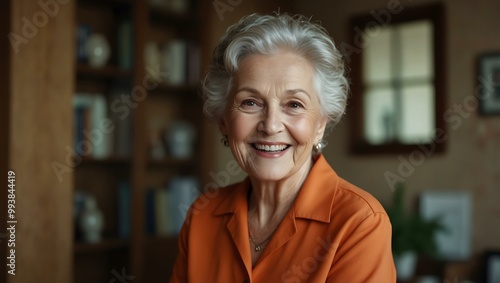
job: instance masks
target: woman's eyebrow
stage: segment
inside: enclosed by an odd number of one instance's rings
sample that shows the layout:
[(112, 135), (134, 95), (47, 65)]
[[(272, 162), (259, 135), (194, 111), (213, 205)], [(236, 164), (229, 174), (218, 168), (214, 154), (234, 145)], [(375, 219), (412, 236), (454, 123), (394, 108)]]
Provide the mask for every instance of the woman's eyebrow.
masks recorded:
[[(311, 97), (309, 93), (303, 89), (297, 88), (298, 89), (294, 89), (286, 90), (285, 93), (287, 95), (294, 95), (297, 93), (302, 93), (306, 94), (311, 100)], [(255, 94), (260, 94), (260, 93), (257, 89), (250, 87), (241, 87), (235, 92), (238, 93), (244, 91), (246, 91)]]
[(260, 94), (260, 93), (257, 89), (249, 87), (243, 87), (239, 88), (236, 92), (237, 93), (244, 91), (245, 91), (255, 94)]
[(287, 90), (286, 93), (288, 95), (293, 95), (300, 92), (306, 94), (309, 98), (310, 100), (311, 98), (310, 94), (306, 91), (302, 89), (298, 88), (299, 89), (295, 89)]

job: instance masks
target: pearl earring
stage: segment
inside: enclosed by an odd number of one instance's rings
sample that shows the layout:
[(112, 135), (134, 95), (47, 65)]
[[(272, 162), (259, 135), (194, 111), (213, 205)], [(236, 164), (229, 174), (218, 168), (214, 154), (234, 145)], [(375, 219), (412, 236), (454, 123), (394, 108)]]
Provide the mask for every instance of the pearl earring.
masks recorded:
[(317, 144), (313, 146), (315, 147), (314, 148), (317, 153), (321, 153), (321, 152), (327, 145), (328, 144), (327, 141), (323, 140), (319, 140)]
[(221, 142), (225, 147), (229, 147), (228, 137), (227, 135), (223, 135), (223, 136), (220, 141), (221, 141)]

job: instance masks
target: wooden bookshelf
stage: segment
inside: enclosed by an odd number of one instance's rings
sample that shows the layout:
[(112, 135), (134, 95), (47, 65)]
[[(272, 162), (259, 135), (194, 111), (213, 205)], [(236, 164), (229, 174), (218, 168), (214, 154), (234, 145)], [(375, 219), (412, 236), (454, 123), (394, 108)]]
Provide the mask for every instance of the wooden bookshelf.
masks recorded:
[[(110, 282), (113, 270), (120, 272), (123, 267), (127, 274), (134, 276), (134, 283), (149, 282), (167, 282), (177, 253), (177, 236), (149, 235), (146, 231), (146, 193), (148, 189), (167, 185), (168, 181), (177, 176), (193, 176), (198, 178), (201, 184), (200, 173), (203, 117), (201, 100), (199, 96), (199, 87), (191, 78), (190, 82), (171, 84), (168, 80), (159, 84), (153, 89), (144, 90), (146, 95), (130, 106), (131, 120), (130, 128), (132, 148), (128, 157), (117, 157), (113, 154), (102, 159), (84, 155), (74, 172), (74, 190), (94, 196), (105, 218), (104, 236), (102, 241), (95, 244), (83, 243), (76, 239), (73, 244), (74, 272), (74, 282)], [(76, 7), (76, 25), (83, 24), (91, 26), (92, 31), (104, 34), (109, 41), (112, 56), (105, 66), (97, 68), (91, 66), (85, 62), (78, 61), (74, 69), (75, 85), (75, 93), (99, 93), (104, 95), (110, 104), (117, 84), (129, 94), (136, 88), (144, 87), (144, 79), (149, 76), (145, 65), (144, 54), (146, 45), (152, 41), (164, 46), (174, 39), (184, 40), (201, 48), (200, 18), (202, 1), (189, 0), (188, 10), (181, 13), (162, 8), (148, 6), (149, 1), (135, 0), (78, 0)], [(177, 159), (167, 155), (159, 160), (153, 160), (150, 151), (151, 127), (157, 123), (162, 129), (167, 127), (172, 121), (188, 121), (195, 126), (197, 139), (195, 143), (194, 152), (191, 157)], [(118, 47), (117, 33), (119, 26), (117, 22), (130, 19), (133, 29), (133, 63), (131, 68), (120, 67), (120, 59), (116, 55)], [(126, 238), (119, 237), (118, 226), (120, 216), (118, 210), (117, 186), (125, 180), (131, 185), (130, 222), (130, 235)]]
[[(161, 186), (176, 176), (187, 175), (200, 176), (201, 150), (199, 139), (201, 135), (203, 118), (201, 101), (198, 95), (198, 85), (191, 83), (186, 79), (185, 83), (171, 84), (168, 79), (149, 92), (149, 96), (139, 111), (143, 111), (144, 125), (150, 125), (157, 121), (174, 121), (183, 120), (195, 125), (198, 139), (192, 156), (188, 158), (176, 159), (168, 155), (164, 159), (154, 160), (145, 151), (143, 178), (142, 186), (144, 191), (150, 187)], [(174, 39), (178, 39), (197, 44), (200, 48), (200, 31), (199, 18), (201, 1), (189, 1), (189, 7), (185, 13), (178, 13), (156, 7), (149, 7), (145, 9), (146, 19), (143, 29), (144, 42), (156, 42), (159, 46), (164, 46)], [(137, 242), (141, 244), (134, 256), (134, 260), (144, 262), (137, 271), (145, 282), (167, 282), (170, 276), (174, 261), (177, 255), (177, 236), (160, 236), (143, 233), (137, 236)], [(164, 123), (167, 128), (169, 123)], [(142, 141), (147, 145), (147, 140)], [(148, 133), (142, 136), (147, 137)]]
[[(95, 158), (91, 155), (84, 155), (76, 168), (74, 190), (82, 194), (94, 197), (104, 217), (103, 239), (99, 242), (94, 244), (81, 242), (81, 235), (75, 231), (74, 248), (74, 282), (109, 282), (113, 276), (112, 271), (121, 272), (122, 267), (129, 273), (132, 268), (130, 261), (130, 251), (134, 244), (131, 237), (125, 238), (119, 237), (118, 227), (120, 222), (118, 192), (118, 185), (124, 182), (131, 184), (134, 178), (133, 163), (133, 147), (126, 157), (118, 157), (113, 153), (104, 158)], [(105, 66), (99, 67), (89, 65), (84, 58), (79, 57), (75, 69), (75, 76), (76, 80), (75, 93), (101, 94), (107, 102), (107, 119), (111, 112), (110, 105), (113, 101), (112, 93), (132, 88), (136, 72), (134, 61), (131, 68), (120, 67), (118, 54), (118, 46), (119, 42), (117, 36), (120, 22), (128, 21), (135, 27), (133, 9), (136, 4), (133, 0), (78, 0), (76, 7), (76, 21), (75, 32), (80, 25), (86, 25), (90, 32), (104, 35), (110, 47), (111, 55)], [(113, 139), (117, 138), (116, 133), (116, 124), (111, 134)], [(133, 120), (129, 126), (129, 132), (133, 131)], [(134, 116), (134, 108), (129, 108), (130, 114)], [(115, 90), (119, 81), (121, 89)], [(130, 134), (131, 144), (135, 138)], [(75, 229), (79, 223), (75, 219)], [(75, 50), (75, 56), (81, 54)], [(82, 48), (77, 43), (76, 48)]]

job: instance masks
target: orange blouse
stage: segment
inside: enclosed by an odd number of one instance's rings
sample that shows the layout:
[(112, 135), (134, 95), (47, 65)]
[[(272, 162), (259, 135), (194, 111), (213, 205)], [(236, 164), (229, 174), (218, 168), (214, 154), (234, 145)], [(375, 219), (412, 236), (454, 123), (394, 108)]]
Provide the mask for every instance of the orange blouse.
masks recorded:
[(249, 179), (214, 192), (206, 192), (193, 204), (181, 231), (179, 239), (179, 253), (170, 282), (187, 282), (196, 283), (219, 282), (354, 282), (366, 282), (387, 283), (396, 282), (396, 275), (391, 249), (391, 224), (387, 215), (380, 203), (368, 193), (340, 178), (329, 165), (322, 155), (314, 164), (295, 201), (262, 253), (256, 265), (252, 267), (247, 219), (247, 197), (251, 186)]

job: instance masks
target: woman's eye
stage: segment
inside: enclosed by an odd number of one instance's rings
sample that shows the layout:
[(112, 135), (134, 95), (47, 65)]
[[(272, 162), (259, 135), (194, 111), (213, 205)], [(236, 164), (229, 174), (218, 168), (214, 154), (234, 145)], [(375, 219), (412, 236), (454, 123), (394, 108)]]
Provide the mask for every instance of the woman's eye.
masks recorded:
[(301, 108), (303, 107), (302, 104), (301, 104), (297, 102), (291, 102), (288, 104), (290, 108)]
[(251, 100), (245, 100), (242, 102), (242, 106), (256, 106), (256, 102)]

